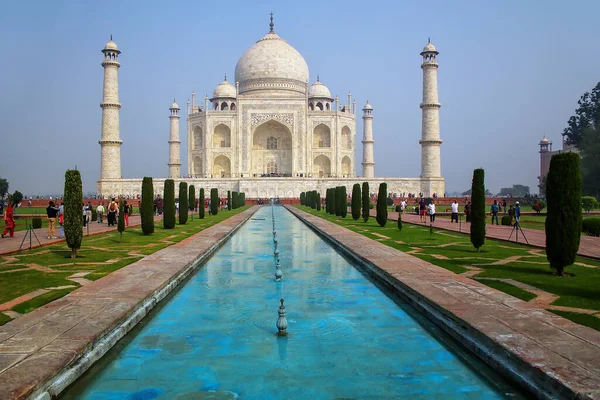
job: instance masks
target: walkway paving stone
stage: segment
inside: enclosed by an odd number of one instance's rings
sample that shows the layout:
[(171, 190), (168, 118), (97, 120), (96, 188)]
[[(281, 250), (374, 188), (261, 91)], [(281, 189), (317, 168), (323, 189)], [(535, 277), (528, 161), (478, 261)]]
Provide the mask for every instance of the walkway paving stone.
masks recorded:
[(375, 267), (372, 272), (386, 280), (420, 311), (437, 317), (437, 323), (462, 338), (461, 342), (487, 359), (497, 368), (505, 373), (522, 374), (523, 380), (539, 390), (546, 390), (546, 395), (556, 398), (600, 399), (600, 332), (574, 323), (531, 304), (484, 285), (464, 275), (458, 275), (318, 217), (306, 213), (294, 207), (287, 207), (291, 211), (328, 236), (351, 254)]
[(257, 211), (259, 207), (253, 207), (180, 242), (157, 252), (74, 291), (68, 295), (0, 327), (0, 400), (23, 399), (46, 388), (52, 378), (76, 363), (86, 351), (129, 317), (149, 298), (178, 279), (183, 278), (181, 274), (191, 270), (191, 266), (215, 248), (217, 244)]

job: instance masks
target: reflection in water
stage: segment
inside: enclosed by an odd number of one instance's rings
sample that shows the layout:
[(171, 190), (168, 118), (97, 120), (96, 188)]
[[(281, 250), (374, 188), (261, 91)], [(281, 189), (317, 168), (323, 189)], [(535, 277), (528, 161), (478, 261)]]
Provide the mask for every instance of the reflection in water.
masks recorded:
[[(205, 399), (212, 398), (271, 399), (328, 399), (343, 398), (396, 399), (400, 398), (489, 399), (520, 397), (510, 388), (497, 386), (502, 380), (458, 349), (449, 350), (446, 339), (434, 337), (431, 332), (436, 329), (425, 321), (417, 323), (406, 308), (388, 297), (328, 245), (282, 207), (275, 207), (281, 264), (285, 280), (275, 283), (271, 208), (264, 207), (249, 221), (149, 320), (123, 341), (79, 383), (69, 390), (67, 398), (100, 399)], [(276, 321), (280, 298), (285, 298), (289, 337), (277, 337)], [(490, 379), (483, 378), (482, 373), (492, 374)]]

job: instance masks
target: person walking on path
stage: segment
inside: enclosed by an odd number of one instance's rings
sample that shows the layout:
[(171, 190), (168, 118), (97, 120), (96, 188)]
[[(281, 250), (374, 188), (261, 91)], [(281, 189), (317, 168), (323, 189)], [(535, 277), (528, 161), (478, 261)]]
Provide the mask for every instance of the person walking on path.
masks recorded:
[(96, 210), (97, 214), (97, 223), (103, 223), (103, 218), (105, 210), (104, 209), (103, 203), (101, 203), (97, 206)]
[(508, 212), (509, 220), (509, 226), (513, 226), (513, 222), (515, 211), (513, 208), (513, 205), (510, 205)]
[(5, 230), (2, 232), (1, 237), (4, 238), (6, 234), (10, 233), (10, 238), (14, 237), (15, 222), (14, 219), (13, 208), (11, 199), (9, 198), (7, 207), (5, 213)]
[(492, 225), (494, 224), (494, 220), (496, 221), (496, 225), (499, 225), (498, 218), (499, 206), (496, 199), (494, 202), (491, 206), (491, 211)]
[(56, 207), (54, 202), (50, 200), (49, 205), (46, 209), (48, 221), (48, 239), (55, 239), (56, 237), (55, 229), (56, 219), (60, 210)]
[(407, 204), (406, 200), (403, 199), (400, 203), (400, 212), (402, 212), (402, 214), (405, 209), (407, 205)]
[(124, 220), (127, 227), (129, 226), (129, 219), (130, 211), (130, 207), (127, 202), (128, 201), (125, 201), (123, 206)]
[(108, 207), (108, 216), (107, 218), (108, 222), (108, 226), (115, 226), (116, 215), (118, 208), (118, 206), (115, 201), (115, 198), (113, 198)]
[(92, 206), (90, 201), (89, 200), (87, 206), (86, 211), (86, 215), (87, 221), (89, 224), (92, 220), (93, 213), (92, 212)]
[(515, 224), (517, 224), (518, 225), (520, 221), (520, 217), (521, 215), (519, 202), (517, 201), (515, 204)]
[(451, 205), (451, 222), (454, 222), (458, 223), (458, 218), (459, 206), (457, 200), (455, 199)]
[(433, 200), (432, 201), (428, 206), (428, 208), (430, 219), (430, 223), (434, 223), (435, 221), (435, 219), (436, 209), (435, 204)]
[(426, 215), (425, 217), (426, 209), (426, 204), (424, 199), (422, 197), (421, 200), (419, 202), (420, 222), (426, 223)]

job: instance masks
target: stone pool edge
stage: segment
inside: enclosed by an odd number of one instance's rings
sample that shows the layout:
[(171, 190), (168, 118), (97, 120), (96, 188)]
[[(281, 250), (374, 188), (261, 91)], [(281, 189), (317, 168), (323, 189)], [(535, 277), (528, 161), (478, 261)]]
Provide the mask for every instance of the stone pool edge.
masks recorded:
[[(530, 359), (525, 356), (528, 350), (522, 341), (500, 341), (498, 332), (494, 338), (484, 331), (487, 327), (489, 331), (496, 327), (480, 315), (467, 311), (461, 316), (444, 305), (444, 297), (435, 299), (429, 297), (425, 292), (428, 284), (448, 281), (459, 276), (444, 269), (385, 245), (333, 223), (307, 213), (293, 206), (284, 206), (288, 210), (338, 251), (361, 266), (364, 271), (405, 300), (413, 307), (457, 340), (464, 346), (493, 368), (538, 398), (549, 399), (563, 398), (578, 399), (593, 399), (600, 398), (600, 378), (580, 364), (577, 369), (570, 366), (562, 368), (545, 362), (545, 353), (540, 357), (540, 353)], [(399, 252), (404, 260), (414, 259), (414, 267), (427, 263), (432, 283), (415, 281), (404, 282), (367, 257), (375, 258), (370, 249), (363, 253), (372, 253), (366, 256), (342, 243), (334, 234), (326, 232), (308, 219), (315, 219), (326, 228), (327, 224), (361, 238), (361, 241), (367, 241), (391, 249), (387, 253)], [(481, 285), (486, 292), (496, 292), (495, 298), (509, 297), (513, 308), (530, 312), (543, 311), (512, 297), (469, 279), (469, 285), (476, 286)], [(587, 337), (600, 338), (600, 334), (589, 328), (582, 327)], [(538, 343), (536, 350), (551, 352), (549, 348), (540, 344), (543, 340)], [(576, 376), (574, 369), (588, 373), (586, 377)], [(526, 336), (521, 335), (526, 344), (536, 343)], [(565, 364), (575, 363), (579, 360), (564, 359)], [(557, 354), (548, 354), (548, 359), (556, 360)], [(580, 338), (576, 332), (573, 336), (588, 344), (588, 340)], [(568, 328), (572, 322), (565, 320), (563, 326)], [(438, 271), (440, 276), (434, 276)], [(531, 331), (524, 330), (531, 335)]]
[[(102, 357), (122, 338), (146, 316), (155, 306), (202, 266), (216, 251), (224, 245), (229, 238), (253, 216), (260, 207), (254, 206), (250, 208), (177, 243), (165, 248), (121, 269), (122, 272), (127, 268), (133, 268), (144, 260), (151, 258), (158, 262), (163, 254), (192, 243), (204, 234), (214, 241), (207, 248), (200, 250), (198, 254), (175, 271), (165, 282), (154, 288), (149, 295), (139, 299), (127, 310), (123, 310), (122, 314), (116, 314), (109, 327), (85, 345), (85, 349), (66, 363), (59, 371), (47, 380), (32, 378), (33, 382), (20, 393), (14, 393), (13, 399), (49, 400), (58, 396), (90, 368), (97, 361)], [(224, 227), (228, 221), (236, 223), (227, 232), (219, 232), (219, 227)]]

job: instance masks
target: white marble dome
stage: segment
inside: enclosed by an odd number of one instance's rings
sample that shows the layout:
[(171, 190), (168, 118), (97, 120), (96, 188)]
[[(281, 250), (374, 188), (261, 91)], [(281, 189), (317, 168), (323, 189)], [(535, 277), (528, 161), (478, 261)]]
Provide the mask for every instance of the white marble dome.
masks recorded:
[(177, 103), (175, 101), (171, 104), (170, 109), (180, 109)]
[(118, 48), (115, 42), (112, 39), (108, 42), (107, 42), (104, 48), (106, 50), (118, 50)]
[(437, 52), (436, 48), (435, 47), (432, 43), (429, 42), (424, 48), (423, 50), (424, 54), (426, 52)]
[(215, 89), (213, 93), (213, 98), (236, 98), (236, 90), (234, 86), (230, 83), (226, 81), (224, 81), (218, 85)]
[(324, 84), (317, 80), (314, 84), (310, 86), (308, 93), (308, 97), (311, 98), (323, 98), (332, 99), (331, 94), (328, 88)]
[(261, 39), (244, 53), (238, 61), (235, 71), (235, 80), (240, 83), (240, 93), (252, 90), (290, 90), (305, 93), (309, 75), (308, 65), (302, 55), (293, 47), (275, 33), (271, 32)]

